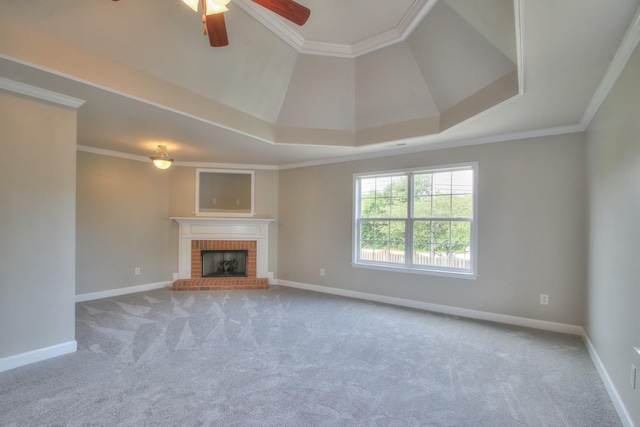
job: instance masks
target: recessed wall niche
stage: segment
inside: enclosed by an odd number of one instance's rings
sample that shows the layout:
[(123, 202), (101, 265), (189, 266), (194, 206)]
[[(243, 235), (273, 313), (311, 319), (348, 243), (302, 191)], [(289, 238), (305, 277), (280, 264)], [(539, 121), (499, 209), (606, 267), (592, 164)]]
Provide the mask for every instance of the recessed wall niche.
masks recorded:
[(254, 172), (245, 170), (231, 170), (203, 169), (197, 168), (196, 173), (196, 204), (195, 215), (200, 216), (254, 216)]

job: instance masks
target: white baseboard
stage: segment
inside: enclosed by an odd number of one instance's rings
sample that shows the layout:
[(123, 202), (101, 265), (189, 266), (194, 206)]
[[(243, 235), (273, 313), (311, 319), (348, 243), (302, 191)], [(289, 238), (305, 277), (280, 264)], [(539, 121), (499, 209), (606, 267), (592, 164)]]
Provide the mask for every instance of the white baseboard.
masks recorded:
[(407, 307), (451, 315), (506, 324), (582, 336), (584, 331), (581, 326), (565, 324), (507, 315), (461, 308), (418, 301), (342, 289), (301, 283), (283, 280), (275, 280), (276, 284), (283, 286), (296, 288), (337, 295)]
[(634, 427), (634, 424), (629, 413), (626, 408), (616, 388), (590, 339), (586, 333), (583, 334), (583, 339), (592, 360), (597, 369), (600, 376), (605, 386), (615, 408), (624, 427)]
[(75, 340), (64, 343), (23, 353), (0, 359), (0, 372), (2, 372), (30, 364), (66, 354), (72, 353), (77, 351), (77, 343)]
[(103, 291), (81, 294), (76, 295), (75, 299), (76, 303), (81, 302), (117, 296), (122, 295), (147, 291), (157, 289), (168, 287), (172, 285), (172, 281), (162, 281), (164, 282), (159, 282), (135, 286)]

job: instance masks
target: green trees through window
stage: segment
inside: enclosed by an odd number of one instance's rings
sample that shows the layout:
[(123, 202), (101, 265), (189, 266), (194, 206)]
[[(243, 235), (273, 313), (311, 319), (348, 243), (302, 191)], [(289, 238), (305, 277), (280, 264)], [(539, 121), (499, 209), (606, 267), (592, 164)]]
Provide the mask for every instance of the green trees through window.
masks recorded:
[(474, 165), (466, 165), (453, 168), (410, 171), (389, 174), (356, 176), (356, 208), (357, 245), (356, 262), (391, 264), (396, 264), (412, 268), (428, 269), (432, 268), (471, 272), (474, 216)]

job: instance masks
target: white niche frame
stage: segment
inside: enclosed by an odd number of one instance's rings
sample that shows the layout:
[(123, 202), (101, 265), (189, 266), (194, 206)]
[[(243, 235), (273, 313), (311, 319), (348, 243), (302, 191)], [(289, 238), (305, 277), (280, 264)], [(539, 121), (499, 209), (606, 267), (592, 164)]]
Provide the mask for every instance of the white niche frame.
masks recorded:
[[(215, 169), (196, 168), (196, 174), (195, 197), (195, 209), (194, 213), (196, 216), (211, 217), (251, 217), (255, 216), (255, 172), (251, 170)], [(201, 188), (206, 192), (205, 188), (215, 187), (217, 179), (224, 182), (237, 182), (242, 181), (242, 185), (246, 186), (247, 179), (237, 180), (233, 177), (246, 175), (250, 184), (250, 189), (238, 187), (237, 191), (242, 194), (234, 198), (236, 203), (226, 203), (217, 207), (213, 207), (217, 201), (217, 197), (212, 198), (213, 202), (209, 204), (209, 196), (206, 201), (201, 195)], [(229, 194), (220, 199), (229, 199)]]

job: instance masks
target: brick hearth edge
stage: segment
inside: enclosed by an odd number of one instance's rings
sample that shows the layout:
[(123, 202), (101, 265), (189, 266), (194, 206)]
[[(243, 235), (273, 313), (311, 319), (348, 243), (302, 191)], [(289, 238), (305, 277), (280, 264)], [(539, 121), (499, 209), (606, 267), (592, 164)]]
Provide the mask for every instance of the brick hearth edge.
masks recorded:
[[(179, 279), (173, 282), (172, 289), (176, 291), (222, 290), (246, 290), (267, 289), (269, 286), (267, 278), (256, 278), (256, 269), (257, 242), (252, 240), (193, 240), (191, 243), (191, 279)], [(247, 271), (247, 277), (223, 277), (201, 278), (201, 250), (248, 250)]]

